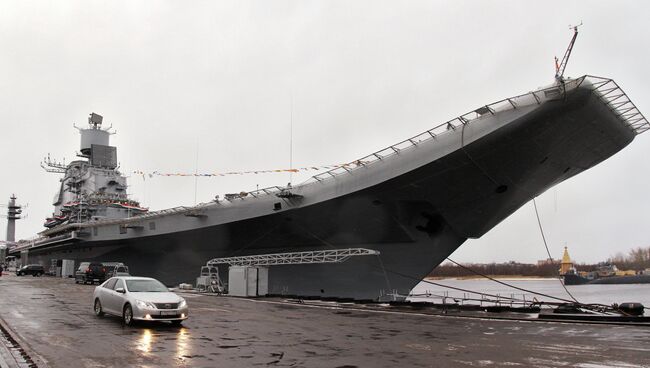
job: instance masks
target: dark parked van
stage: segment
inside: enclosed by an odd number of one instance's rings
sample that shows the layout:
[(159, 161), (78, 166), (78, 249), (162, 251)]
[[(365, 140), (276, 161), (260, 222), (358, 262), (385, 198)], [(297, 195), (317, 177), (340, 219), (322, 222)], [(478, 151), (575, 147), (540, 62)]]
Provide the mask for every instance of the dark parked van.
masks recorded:
[(85, 284), (89, 283), (94, 284), (95, 282), (100, 283), (104, 282), (106, 279), (106, 267), (101, 263), (86, 262), (82, 262), (75, 273), (75, 283), (81, 283)]
[(105, 278), (108, 279), (112, 277), (121, 276), (130, 276), (128, 266), (120, 262), (102, 262), (102, 264), (106, 270), (106, 274)]
[(18, 276), (27, 275), (31, 275), (35, 277), (39, 277), (44, 274), (44, 267), (38, 264), (30, 264), (22, 267), (16, 270), (16, 275)]

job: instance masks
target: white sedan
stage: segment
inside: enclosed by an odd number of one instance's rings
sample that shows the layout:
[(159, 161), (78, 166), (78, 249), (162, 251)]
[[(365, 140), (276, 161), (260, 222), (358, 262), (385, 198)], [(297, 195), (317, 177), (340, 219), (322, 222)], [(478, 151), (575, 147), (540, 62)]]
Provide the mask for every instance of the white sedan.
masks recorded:
[(94, 311), (97, 316), (103, 316), (105, 313), (122, 317), (123, 322), (127, 325), (132, 325), (136, 320), (153, 321), (169, 321), (175, 325), (180, 325), (182, 321), (188, 318), (188, 306), (184, 299), (172, 292), (160, 282), (152, 278), (125, 276), (111, 278), (95, 288), (93, 295)]

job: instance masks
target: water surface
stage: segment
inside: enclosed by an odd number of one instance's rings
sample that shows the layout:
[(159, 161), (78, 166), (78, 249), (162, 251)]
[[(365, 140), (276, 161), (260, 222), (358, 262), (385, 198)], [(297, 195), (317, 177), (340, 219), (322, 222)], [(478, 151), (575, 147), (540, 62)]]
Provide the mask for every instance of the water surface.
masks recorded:
[[(427, 293), (458, 298), (467, 297), (480, 298), (480, 293), (484, 293), (527, 300), (535, 299), (548, 302), (559, 301), (552, 298), (518, 290), (486, 279), (472, 279), (468, 280), (450, 279), (442, 280), (428, 280), (433, 283), (472, 291), (476, 294), (456, 290), (429, 283), (425, 280), (421, 282), (413, 289), (412, 294), (423, 294)], [(609, 305), (613, 303), (634, 302), (640, 302), (650, 308), (650, 284), (623, 284), (619, 285), (579, 285), (567, 286), (568, 291), (581, 303), (599, 303)], [(503, 279), (499, 281), (524, 289), (564, 299), (571, 300), (571, 298), (564, 289), (558, 279)], [(412, 297), (411, 300), (425, 300), (440, 302), (440, 298), (434, 299), (419, 297)]]

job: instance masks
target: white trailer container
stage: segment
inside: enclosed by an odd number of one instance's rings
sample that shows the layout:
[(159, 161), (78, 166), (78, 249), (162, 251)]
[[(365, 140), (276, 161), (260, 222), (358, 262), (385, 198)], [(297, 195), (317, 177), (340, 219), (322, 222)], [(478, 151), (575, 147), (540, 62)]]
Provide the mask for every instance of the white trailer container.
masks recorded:
[(75, 261), (73, 260), (68, 260), (64, 259), (63, 261), (62, 259), (61, 273), (61, 277), (63, 278), (74, 277), (75, 273)]
[(229, 269), (228, 295), (245, 297), (260, 296), (265, 296), (268, 292), (268, 267), (231, 266)]

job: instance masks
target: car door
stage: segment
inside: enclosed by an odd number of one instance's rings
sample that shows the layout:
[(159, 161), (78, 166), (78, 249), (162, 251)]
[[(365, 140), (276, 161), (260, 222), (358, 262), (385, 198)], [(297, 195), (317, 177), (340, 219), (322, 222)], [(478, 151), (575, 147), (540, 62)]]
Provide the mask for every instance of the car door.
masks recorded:
[(115, 279), (113, 280), (109, 280), (100, 286), (98, 288), (97, 298), (99, 299), (102, 306), (103, 311), (107, 313), (114, 313), (110, 308), (110, 304), (109, 299), (110, 299), (112, 290), (117, 280)]
[(121, 315), (122, 311), (122, 305), (124, 304), (124, 300), (125, 294), (114, 291), (119, 288), (125, 289), (125, 284), (123, 279), (117, 277), (117, 281), (114, 286), (112, 290), (108, 290), (109, 296), (110, 294), (109, 300), (110, 306), (112, 313), (117, 315)]
[(115, 308), (117, 296), (114, 294), (118, 294), (114, 291), (116, 283), (120, 280), (116, 279), (111, 279), (106, 282), (102, 288), (101, 293), (100, 301), (102, 302), (103, 309), (107, 312), (112, 314), (116, 314), (118, 313)]

